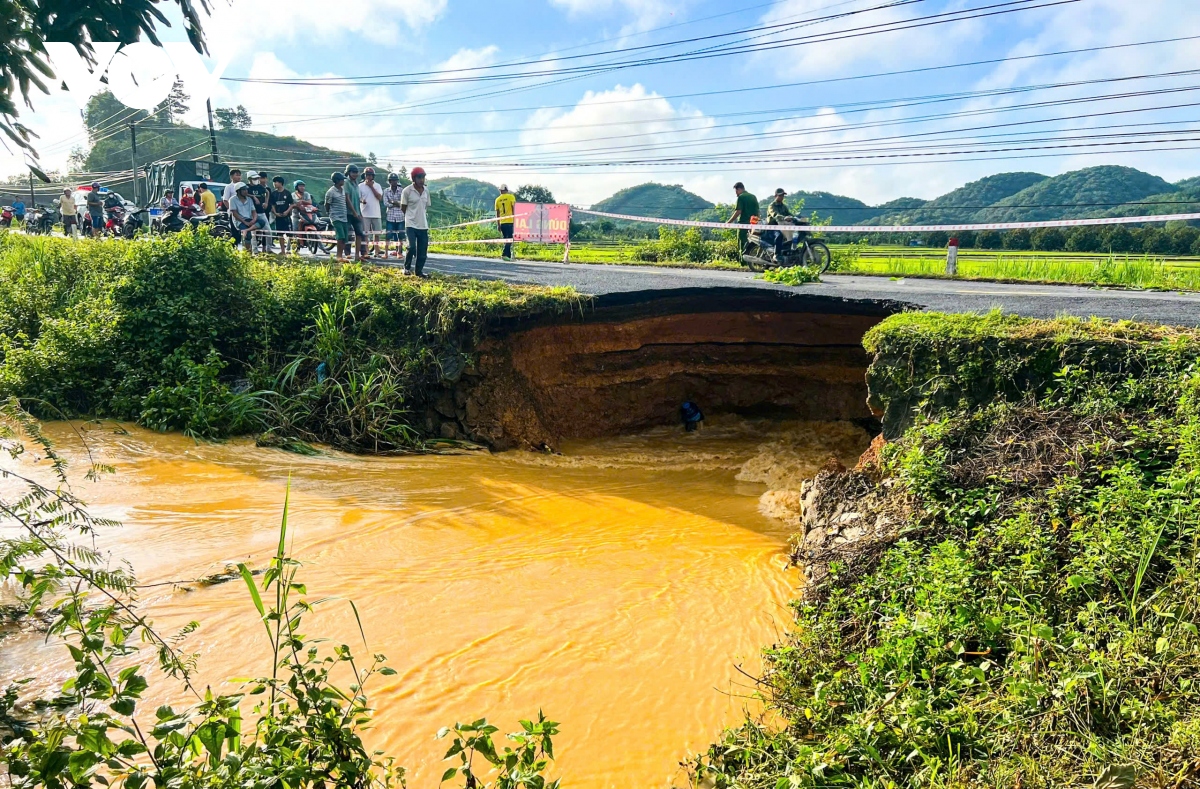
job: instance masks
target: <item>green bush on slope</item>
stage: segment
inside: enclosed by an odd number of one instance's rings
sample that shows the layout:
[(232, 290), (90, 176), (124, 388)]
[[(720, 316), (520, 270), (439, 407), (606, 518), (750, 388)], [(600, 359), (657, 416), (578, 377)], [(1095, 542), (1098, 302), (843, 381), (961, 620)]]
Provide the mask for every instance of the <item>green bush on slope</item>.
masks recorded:
[(0, 233), (0, 399), (14, 396), (40, 417), (105, 416), (205, 436), (271, 430), (352, 450), (391, 451), (419, 444), (413, 413), (428, 386), (438, 380), (445, 366), (460, 369), (491, 321), (503, 318), (571, 308), (579, 299), (570, 289), (523, 287), (455, 278), (411, 279), (390, 270), (289, 259), (257, 259), (203, 233), (137, 241), (78, 241)]
[(866, 471), (849, 472), (862, 485), (881, 489), (907, 513), (891, 534), (852, 561), (833, 561), (824, 581), (796, 604), (797, 626), (784, 642), (770, 649), (762, 686), (769, 704), (787, 723), (780, 728), (756, 719), (728, 732), (696, 765), (717, 786), (997, 787), (1132, 786), (1184, 786), (1200, 781), (1200, 638), (1196, 635), (1200, 602), (1200, 410), (1200, 333), (1167, 328), (1079, 321), (1034, 321), (1000, 317), (907, 315), (884, 321), (865, 341), (876, 356), (871, 375), (872, 394), (897, 438)]

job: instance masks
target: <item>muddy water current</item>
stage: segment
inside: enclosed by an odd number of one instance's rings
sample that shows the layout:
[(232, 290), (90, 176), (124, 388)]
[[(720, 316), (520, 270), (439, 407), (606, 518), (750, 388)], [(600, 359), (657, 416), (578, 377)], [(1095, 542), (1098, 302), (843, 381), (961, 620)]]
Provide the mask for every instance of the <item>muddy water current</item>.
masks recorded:
[[(328, 597), (304, 629), (364, 651), (384, 653), (397, 674), (378, 678), (369, 690), (378, 715), (368, 743), (385, 749), (409, 769), (409, 786), (436, 786), (445, 744), (433, 735), (444, 724), (486, 716), (505, 732), (540, 709), (562, 724), (557, 771), (573, 787), (663, 787), (684, 782), (677, 762), (702, 749), (748, 706), (749, 683), (739, 670), (757, 671), (759, 650), (786, 628), (797, 577), (784, 563), (789, 525), (766, 514), (772, 507), (768, 489), (794, 488), (832, 455), (851, 463), (869, 441), (865, 432), (846, 423), (764, 423), (718, 418), (694, 435), (665, 429), (632, 437), (568, 444), (559, 456), (521, 452), (366, 459), (333, 453), (302, 457), (237, 441), (215, 444), (109, 425), (84, 428), (94, 458), (116, 468), (98, 482), (76, 482), (75, 491), (97, 513), (123, 522), (96, 535), (96, 546), (133, 565), (140, 584), (182, 583), (146, 587), (141, 604), (162, 631), (172, 631), (195, 619), (202, 624), (186, 643), (199, 657), (200, 680), (229, 693), (236, 678), (269, 673), (265, 637), (241, 581), (208, 586), (188, 582), (242, 561), (262, 567), (273, 549), (289, 479), (291, 548), (312, 597)], [(33, 691), (44, 692), (67, 677), (63, 648), (34, 633), (19, 633), (0, 640), (0, 679), (35, 676)], [(65, 425), (49, 425), (48, 433), (78, 468), (85, 462), (80, 442)], [(149, 706), (181, 697), (164, 677), (153, 676)], [(365, 649), (346, 601), (356, 602), (368, 644)]]

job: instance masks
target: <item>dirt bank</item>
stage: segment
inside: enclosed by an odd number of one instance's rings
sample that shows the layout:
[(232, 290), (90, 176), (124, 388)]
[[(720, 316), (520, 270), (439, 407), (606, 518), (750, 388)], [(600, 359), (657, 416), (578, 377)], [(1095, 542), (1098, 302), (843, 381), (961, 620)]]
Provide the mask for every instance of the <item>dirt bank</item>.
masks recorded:
[(871, 420), (864, 377), (869, 360), (861, 345), (865, 331), (904, 306), (894, 302), (844, 300), (784, 292), (731, 289), (687, 289), (665, 296), (661, 292), (617, 294), (596, 299), (582, 314), (500, 324), (478, 347), (474, 365), (450, 372), (426, 413), (426, 431), (449, 438), (466, 437), (496, 447), (554, 448), (564, 439), (609, 436), (678, 422), (680, 403), (692, 399), (708, 414), (730, 413), (808, 420)]

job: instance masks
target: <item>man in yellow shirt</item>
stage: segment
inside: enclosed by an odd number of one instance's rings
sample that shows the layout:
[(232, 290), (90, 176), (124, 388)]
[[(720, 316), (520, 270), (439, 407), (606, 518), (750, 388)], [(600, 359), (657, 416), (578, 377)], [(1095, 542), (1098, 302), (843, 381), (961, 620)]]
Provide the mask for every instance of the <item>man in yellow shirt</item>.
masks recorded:
[(503, 246), (502, 259), (507, 260), (512, 260), (512, 242), (514, 227), (514, 208), (516, 200), (515, 195), (509, 193), (506, 185), (502, 184), (500, 188), (500, 194), (495, 201), (495, 211), (501, 233), (504, 238), (510, 241)]
[(198, 199), (205, 215), (210, 216), (217, 214), (217, 201), (215, 196), (211, 189), (209, 189), (207, 183), (200, 183), (198, 186)]

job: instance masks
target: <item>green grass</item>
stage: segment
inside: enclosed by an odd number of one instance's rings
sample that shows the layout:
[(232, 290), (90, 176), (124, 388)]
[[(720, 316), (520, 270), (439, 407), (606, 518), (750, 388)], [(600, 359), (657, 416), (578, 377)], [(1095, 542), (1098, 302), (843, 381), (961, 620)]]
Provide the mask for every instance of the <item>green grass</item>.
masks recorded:
[[(1049, 283), (1164, 290), (1200, 291), (1200, 258), (1050, 252), (965, 250), (959, 253), (957, 278), (967, 280)], [(676, 243), (663, 255), (663, 241), (649, 241), (638, 243), (586, 243), (572, 245), (569, 262), (584, 264), (632, 265), (729, 270), (746, 270), (739, 262), (714, 254), (706, 259), (696, 251), (705, 245), (714, 245), (722, 242)], [(945, 251), (894, 246), (833, 245), (835, 273), (862, 274), (898, 277), (945, 278)], [(513, 248), (518, 259), (560, 263), (564, 249), (561, 245), (519, 244)], [(501, 250), (496, 245), (478, 244), (439, 245), (434, 240), (430, 251), (452, 254), (499, 258)], [(490, 237), (485, 230), (469, 229), (479, 238)]]
[(893, 441), (858, 471), (821, 475), (829, 500), (815, 499), (810, 514), (834, 523), (872, 524), (888, 518), (875, 538), (822, 552), (797, 543), (796, 558), (821, 572), (795, 605), (796, 626), (766, 653), (767, 667), (759, 686), (771, 713), (729, 731), (695, 765), (711, 786), (761, 789), (841, 787), (860, 789), (1032, 789), (1196, 786), (1200, 777), (1200, 331), (1074, 319), (1036, 321), (1000, 315), (945, 316), (918, 312), (890, 318), (869, 333), (864, 344), (875, 355), (868, 378), (872, 401)]
[(203, 233), (138, 240), (72, 240), (0, 232), (0, 398), (17, 397), (40, 416), (106, 416), (206, 437), (268, 431), (279, 438), (328, 443), (346, 450), (380, 452), (422, 448), (425, 398), (447, 369), (461, 370), (470, 364), (475, 345), (492, 322), (506, 318), (576, 309), (583, 298), (571, 289), (513, 285), (446, 276), (417, 280), (392, 269), (291, 258), (255, 258)]

